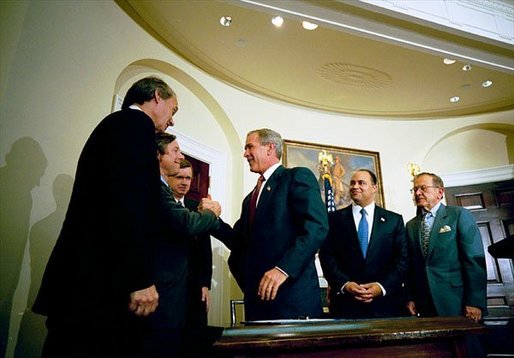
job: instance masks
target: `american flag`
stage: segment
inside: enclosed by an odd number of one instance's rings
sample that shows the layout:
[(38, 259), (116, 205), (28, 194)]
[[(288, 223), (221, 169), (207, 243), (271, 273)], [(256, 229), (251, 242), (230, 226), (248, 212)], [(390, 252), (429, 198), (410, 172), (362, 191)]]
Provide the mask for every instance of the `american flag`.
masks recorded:
[(326, 175), (325, 174), (324, 179), (325, 200), (327, 211), (327, 212), (331, 212), (336, 211), (336, 208), (334, 199), (334, 195), (331, 183), (330, 176)]

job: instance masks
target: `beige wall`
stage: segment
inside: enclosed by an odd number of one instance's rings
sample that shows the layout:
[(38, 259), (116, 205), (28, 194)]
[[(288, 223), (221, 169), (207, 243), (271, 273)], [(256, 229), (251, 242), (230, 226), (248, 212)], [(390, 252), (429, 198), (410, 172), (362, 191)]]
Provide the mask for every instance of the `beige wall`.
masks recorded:
[[(0, 4), (1, 70), (0, 168), (16, 173), (20, 177), (33, 176), (32, 169), (45, 161), (34, 163), (38, 150), (42, 151), (47, 163), (37, 186), (30, 182), (22, 189), (31, 194), (32, 202), (20, 202), (16, 196), (0, 199), (10, 210), (1, 214), (9, 224), (20, 215), (27, 215), (26, 230), (33, 229), (32, 234), (16, 238), (1, 238), (2, 244), (26, 252), (21, 261), (19, 279), (16, 272), (16, 291), (11, 323), (11, 341), (7, 357), (12, 357), (20, 326), (29, 297), (31, 266), (46, 256), (53, 238), (49, 236), (37, 252), (40, 242), (28, 240), (44, 222), (57, 232), (64, 214), (55, 207), (69, 191), (69, 181), (73, 178), (79, 153), (85, 141), (96, 124), (111, 111), (113, 94), (123, 94), (134, 79), (149, 73), (159, 73), (174, 87), (180, 99), (180, 109), (174, 131), (206, 150), (212, 148), (218, 154), (214, 164), (224, 177), (212, 183), (224, 206), (223, 218), (231, 224), (238, 217), (241, 199), (253, 186), (256, 178), (248, 170), (242, 157), (242, 144), (248, 131), (257, 127), (271, 127), (288, 139), (378, 151), (380, 155), (387, 208), (402, 213), (407, 221), (414, 213), (409, 192), (410, 178), (407, 172), (407, 163), (412, 162), (439, 173), (474, 170), (514, 164), (512, 154), (514, 112), (510, 111), (492, 114), (448, 119), (392, 121), (337, 115), (298, 108), (256, 97), (232, 88), (200, 71), (164, 47), (144, 32), (111, 1), (28, 2), (3, 0)], [(214, 312), (210, 316), (211, 324), (228, 325), (228, 297), (238, 294), (231, 284), (226, 267), (221, 267), (213, 294), (217, 297)], [(23, 161), (29, 164), (28, 171), (16, 165)], [(7, 274), (5, 266), (1, 266), (0, 278)], [(226, 258), (226, 251), (219, 247), (221, 258)], [(35, 147), (26, 144), (26, 136)]]

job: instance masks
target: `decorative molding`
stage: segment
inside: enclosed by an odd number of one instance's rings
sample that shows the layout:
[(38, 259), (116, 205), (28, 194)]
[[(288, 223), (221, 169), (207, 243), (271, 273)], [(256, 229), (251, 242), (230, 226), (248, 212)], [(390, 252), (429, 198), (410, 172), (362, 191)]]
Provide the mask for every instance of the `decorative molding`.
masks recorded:
[(470, 185), (493, 182), (509, 180), (514, 179), (514, 164), (499, 167), (482, 169), (463, 172), (442, 174), (440, 175), (444, 182), (446, 187), (453, 187), (457, 186)]
[(506, 1), (496, 0), (449, 0), (427, 1), (407, 1), (385, 0), (360, 0), (361, 2), (413, 17), (444, 26), (487, 38), (514, 45), (514, 3)]

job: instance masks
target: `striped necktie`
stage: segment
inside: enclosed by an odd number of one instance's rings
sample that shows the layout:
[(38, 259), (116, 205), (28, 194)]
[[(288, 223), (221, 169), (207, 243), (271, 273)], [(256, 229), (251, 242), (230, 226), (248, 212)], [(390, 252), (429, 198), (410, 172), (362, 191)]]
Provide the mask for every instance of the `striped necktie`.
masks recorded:
[(431, 228), (430, 221), (432, 217), (432, 213), (431, 212), (427, 212), (423, 214), (421, 232), (421, 243), (423, 255), (426, 257), (428, 253), (429, 244), (430, 238), (430, 234)]

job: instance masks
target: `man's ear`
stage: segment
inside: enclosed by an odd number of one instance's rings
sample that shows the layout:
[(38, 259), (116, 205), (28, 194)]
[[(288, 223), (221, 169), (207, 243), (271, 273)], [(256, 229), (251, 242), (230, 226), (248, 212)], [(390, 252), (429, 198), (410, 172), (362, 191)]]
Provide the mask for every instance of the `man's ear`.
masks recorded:
[(267, 154), (270, 155), (274, 152), (275, 152), (275, 144), (271, 143), (268, 144), (268, 149)]

